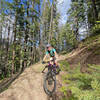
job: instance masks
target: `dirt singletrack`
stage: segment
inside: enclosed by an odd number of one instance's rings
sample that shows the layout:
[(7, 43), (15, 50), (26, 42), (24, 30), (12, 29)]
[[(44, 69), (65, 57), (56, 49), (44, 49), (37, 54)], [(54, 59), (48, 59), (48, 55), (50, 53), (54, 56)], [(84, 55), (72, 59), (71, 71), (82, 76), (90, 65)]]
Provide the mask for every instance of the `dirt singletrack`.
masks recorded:
[[(41, 72), (45, 65), (40, 64), (42, 63), (37, 63), (39, 64), (36, 64), (32, 66), (31, 65), (28, 69), (27, 67), (24, 72), (13, 82), (9, 88), (0, 94), (0, 100), (53, 100), (49, 98), (48, 97), (45, 93), (43, 87), (43, 73), (41, 73)], [(65, 59), (61, 56), (59, 60), (63, 59)]]
[(0, 94), (0, 100), (48, 100), (46, 99), (47, 97), (45, 93), (44, 93), (42, 85), (43, 83), (43, 77), (42, 73), (39, 72), (39, 68), (37, 71), (37, 68), (36, 69), (35, 71), (34, 68), (35, 67), (37, 67), (41, 66), (40, 64), (39, 66), (37, 65), (33, 66), (30, 66), (32, 67), (26, 69), (20, 76), (19, 78), (15, 80), (7, 90)]

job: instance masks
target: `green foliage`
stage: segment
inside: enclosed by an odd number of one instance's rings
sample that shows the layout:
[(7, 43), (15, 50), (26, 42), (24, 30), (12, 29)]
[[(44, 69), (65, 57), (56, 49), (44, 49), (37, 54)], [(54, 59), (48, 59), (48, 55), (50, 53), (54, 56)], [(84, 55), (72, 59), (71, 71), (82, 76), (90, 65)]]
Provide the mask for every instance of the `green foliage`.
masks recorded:
[(61, 29), (61, 30), (59, 34), (59, 40), (61, 47), (62, 45), (62, 50), (65, 51), (66, 50), (68, 52), (72, 50), (73, 48), (77, 46), (78, 41), (77, 41), (74, 33), (72, 29), (71, 28), (71, 24), (70, 23), (66, 23)]
[(93, 35), (95, 35), (100, 34), (100, 21), (97, 21), (95, 25), (93, 26), (92, 31)]
[(56, 38), (52, 38), (52, 40), (50, 42), (53, 47), (56, 48), (57, 44), (57, 42)]
[[(65, 85), (67, 86), (63, 85), (65, 86), (62, 86), (61, 90), (64, 94), (66, 97), (66, 99), (67, 100), (67, 97), (66, 95), (67, 95), (66, 91), (71, 90), (72, 92), (71, 98), (72, 97), (74, 98), (72, 99), (68, 99), (68, 100), (100, 100), (100, 71), (99, 73), (100, 67), (96, 65), (89, 65), (89, 66), (88, 70), (92, 73), (91, 74), (87, 73), (81, 73), (80, 70), (80, 65), (77, 65), (79, 66), (75, 69), (71, 71), (70, 68), (68, 71), (67, 69), (67, 74), (62, 76), (62, 80), (63, 79)], [(64, 64), (64, 65), (61, 65), (65, 67), (66, 64), (66, 68), (67, 66), (66, 61), (63, 61), (59, 63)]]
[[(5, 0), (1, 0), (0, 3), (0, 62), (1, 60), (0, 69), (1, 73), (0, 74), (0, 78), (7, 78), (12, 76), (12, 75), (17, 73), (30, 65), (30, 64), (35, 63), (40, 60), (39, 51), (37, 45), (39, 46), (41, 36), (40, 35), (40, 0), (35, 0), (37, 1), (31, 0), (29, 1), (25, 0), (27, 1), (19, 0), (21, 1), (13, 0), (13, 2), (12, 2)], [(36, 6), (39, 8), (38, 10), (36, 7)], [(3, 28), (5, 31), (5, 32), (2, 30)]]
[(67, 61), (65, 62), (66, 61), (61, 61), (60, 63), (61, 69), (66, 71), (70, 69), (70, 66), (68, 62)]
[[(0, 3), (0, 61), (1, 61), (0, 65), (0, 69), (1, 73), (0, 74), (0, 78), (3, 78), (12, 76), (25, 68), (37, 62), (41, 59), (43, 58), (45, 50), (45, 44), (47, 43), (51, 43), (58, 51), (59, 49), (59, 44), (58, 35), (59, 27), (58, 27), (60, 15), (57, 11), (57, 1), (55, 0), (51, 3), (51, 1), (49, 0), (45, 1), (45, 0), (42, 1), (38, 0), (13, 0), (13, 2), (12, 2), (5, 0), (1, 0)], [(4, 31), (5, 29), (5, 33)]]
[(66, 96), (67, 90), (68, 89), (64, 86), (63, 85), (60, 89), (60, 91), (64, 93), (65, 97)]
[(99, 72), (100, 70), (100, 65), (98, 65), (92, 64), (94, 65), (88, 64), (89, 67), (93, 69), (94, 69)]

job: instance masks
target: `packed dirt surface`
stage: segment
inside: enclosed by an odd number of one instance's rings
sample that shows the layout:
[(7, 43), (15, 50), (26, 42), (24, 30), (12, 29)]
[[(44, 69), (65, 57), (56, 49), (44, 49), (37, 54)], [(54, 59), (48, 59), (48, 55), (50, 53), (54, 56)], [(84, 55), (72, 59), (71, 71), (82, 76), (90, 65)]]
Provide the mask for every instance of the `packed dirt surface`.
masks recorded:
[(34, 67), (39, 67), (37, 66), (31, 66), (31, 67), (26, 69), (20, 76), (19, 78), (15, 80), (9, 88), (9, 89), (0, 94), (0, 100), (48, 100), (46, 99), (47, 97), (44, 92), (42, 86), (42, 77), (43, 79), (42, 73), (36, 72), (34, 71)]
[[(52, 98), (50, 99), (45, 93), (43, 89), (43, 75), (45, 74), (41, 73), (41, 72), (45, 65), (43, 65), (39, 63), (37, 64), (36, 64), (25, 69), (25, 71), (13, 82), (9, 88), (0, 94), (0, 100), (53, 100)], [(61, 56), (59, 60), (61, 60), (65, 58), (65, 56)], [(59, 78), (57, 78), (57, 82), (60, 82)], [(57, 85), (58, 87), (60, 83), (57, 83)], [(56, 100), (58, 100), (57, 98)]]

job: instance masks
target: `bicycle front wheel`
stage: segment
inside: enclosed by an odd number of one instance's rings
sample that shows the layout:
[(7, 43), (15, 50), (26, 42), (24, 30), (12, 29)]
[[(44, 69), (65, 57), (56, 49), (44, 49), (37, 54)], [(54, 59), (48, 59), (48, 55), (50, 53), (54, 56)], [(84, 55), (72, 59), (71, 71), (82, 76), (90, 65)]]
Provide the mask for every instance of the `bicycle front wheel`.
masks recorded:
[(44, 90), (46, 94), (51, 95), (55, 92), (56, 88), (56, 76), (54, 72), (47, 72), (47, 73), (44, 78), (44, 85), (43, 83)]

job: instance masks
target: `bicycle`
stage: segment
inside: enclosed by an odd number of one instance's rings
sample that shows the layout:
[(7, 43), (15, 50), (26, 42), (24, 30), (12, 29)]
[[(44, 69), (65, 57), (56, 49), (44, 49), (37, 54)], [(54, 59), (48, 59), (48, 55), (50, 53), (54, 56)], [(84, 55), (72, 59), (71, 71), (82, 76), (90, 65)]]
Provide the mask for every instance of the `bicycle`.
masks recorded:
[[(60, 73), (56, 71), (56, 65), (55, 64), (51, 65), (49, 61), (47, 67), (46, 65), (42, 72), (43, 73), (45, 72), (43, 71), (47, 68), (48, 68), (48, 72), (45, 74), (44, 79), (43, 87), (46, 94), (48, 94), (50, 97), (56, 90), (56, 75)], [(48, 62), (44, 62), (44, 64), (46, 63)]]

